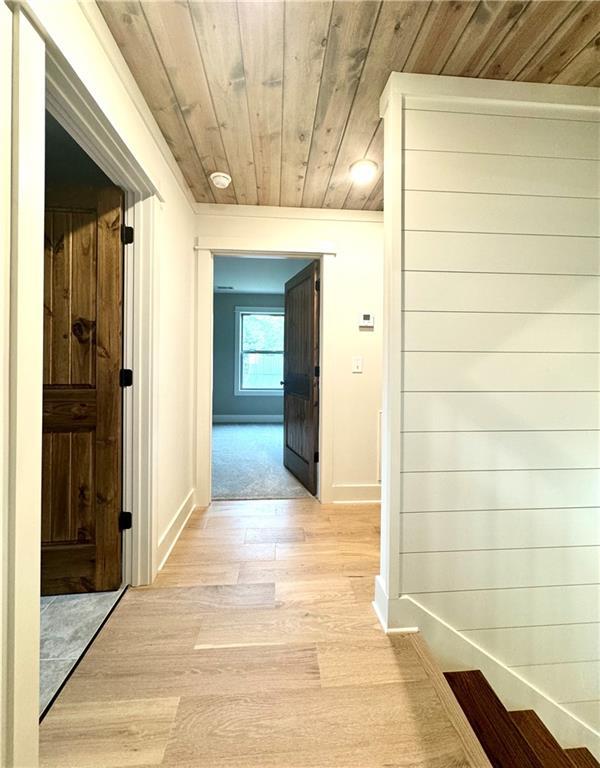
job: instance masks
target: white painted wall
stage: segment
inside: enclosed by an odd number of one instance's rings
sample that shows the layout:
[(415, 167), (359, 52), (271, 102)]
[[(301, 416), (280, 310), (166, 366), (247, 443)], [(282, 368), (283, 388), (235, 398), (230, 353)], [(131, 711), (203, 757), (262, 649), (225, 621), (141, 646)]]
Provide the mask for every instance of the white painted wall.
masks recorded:
[[(419, 625), (447, 668), (495, 661), (512, 675), (513, 685), (490, 664), (485, 667), (511, 705), (527, 705), (523, 682), (537, 690), (542, 715), (565, 740), (579, 739), (598, 750), (599, 742), (592, 729), (600, 730), (600, 487), (599, 399), (600, 227), (600, 101), (595, 90), (487, 82), (476, 85), (452, 78), (393, 75), (383, 100), (386, 119), (386, 259), (399, 276), (391, 291), (401, 291), (400, 308), (389, 308), (397, 346), (387, 356), (400, 355), (401, 374), (394, 368), (386, 384), (399, 412), (399, 445), (387, 453), (389, 475), (399, 477), (400, 487), (384, 511), (393, 537), (388, 543), (392, 563), (379, 581), (380, 600), (387, 580), (391, 604), (378, 606), (392, 626)], [(484, 652), (474, 663), (473, 645)]]
[[(210, 263), (211, 251), (327, 254), (322, 261), (322, 331), (321, 408), (322, 430), (321, 455), (321, 500), (325, 502), (378, 500), (380, 495), (379, 476), (379, 413), (381, 408), (383, 275), (383, 235), (382, 214), (375, 212), (327, 211), (303, 209), (203, 205), (199, 207), (198, 223), (199, 245), (199, 268), (204, 276), (199, 285), (199, 305), (201, 309), (211, 305)], [(206, 377), (199, 381), (200, 412), (208, 415), (199, 419), (199, 460), (203, 465), (210, 450), (209, 434), (210, 422), (206, 404), (210, 399), (210, 383)], [(211, 335), (210, 321), (199, 322), (199, 350), (201, 370), (209, 370), (211, 363), (210, 351)], [(375, 330), (362, 332), (358, 327), (359, 314), (371, 311), (375, 316)], [(351, 368), (353, 356), (363, 356), (363, 374), (352, 374)]]
[[(7, 765), (7, 743), (9, 738), (7, 718), (8, 700), (7, 682), (8, 664), (7, 652), (9, 631), (8, 627), (9, 573), (8, 565), (9, 497), (9, 384), (10, 380), (9, 363), (9, 351), (10, 337), (9, 333), (10, 279), (10, 259), (3, 257), (0, 261), (0, 564), (0, 619), (1, 623), (0, 638), (0, 765)], [(0, 123), (0, 254), (10, 254), (11, 182), (12, 73), (12, 14), (5, 5), (0, 5), (0, 113), (5, 117)]]

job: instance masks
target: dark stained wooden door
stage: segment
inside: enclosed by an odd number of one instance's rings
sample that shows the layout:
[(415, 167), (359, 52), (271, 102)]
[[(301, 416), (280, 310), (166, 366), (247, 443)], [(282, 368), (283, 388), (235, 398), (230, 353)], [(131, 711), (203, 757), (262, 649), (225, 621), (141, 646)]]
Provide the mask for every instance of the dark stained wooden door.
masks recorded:
[(319, 434), (319, 327), (320, 319), (319, 284), (319, 261), (314, 261), (285, 284), (284, 382), (284, 464), (313, 495), (317, 493), (317, 470)]
[(119, 382), (122, 344), (122, 257), (121, 230), (123, 198), (119, 188), (85, 188), (63, 187), (46, 189), (44, 273), (44, 382), (43, 405), (42, 531), (42, 595), (117, 589), (121, 583), (121, 538), (119, 522), (121, 499), (121, 444), (122, 400)]

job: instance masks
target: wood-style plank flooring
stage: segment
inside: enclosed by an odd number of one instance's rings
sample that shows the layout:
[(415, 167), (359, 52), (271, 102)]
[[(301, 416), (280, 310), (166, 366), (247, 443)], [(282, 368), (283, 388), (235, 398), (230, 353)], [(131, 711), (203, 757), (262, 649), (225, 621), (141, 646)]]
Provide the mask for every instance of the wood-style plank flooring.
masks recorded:
[(419, 635), (384, 635), (370, 606), (375, 575), (378, 571), (379, 511), (375, 506), (322, 506), (312, 499), (285, 501), (219, 502), (194, 513), (153, 587), (129, 590), (41, 725), (41, 766), (48, 768), (117, 768), (123, 766), (181, 768), (450, 768), (488, 765), (452, 698), (447, 695), (441, 675), (436, 673)]

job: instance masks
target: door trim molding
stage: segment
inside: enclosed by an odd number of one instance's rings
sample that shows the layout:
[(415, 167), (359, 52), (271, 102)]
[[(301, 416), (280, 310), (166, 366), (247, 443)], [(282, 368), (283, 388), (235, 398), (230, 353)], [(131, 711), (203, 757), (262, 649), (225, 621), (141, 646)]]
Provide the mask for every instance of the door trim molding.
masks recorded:
[(333, 479), (333, 384), (330, 380), (325, 362), (332, 358), (333, 349), (329, 349), (323, 329), (327, 323), (327, 314), (329, 306), (328, 277), (328, 267), (336, 257), (337, 247), (329, 240), (326, 250), (322, 250), (313, 242), (295, 243), (285, 239), (277, 243), (266, 230), (265, 233), (243, 238), (243, 244), (220, 236), (198, 238), (194, 249), (196, 257), (195, 310), (195, 409), (194, 422), (196, 426), (195, 464), (196, 470), (196, 505), (207, 508), (211, 501), (212, 436), (213, 338), (213, 306), (214, 280), (213, 257), (227, 255), (241, 257), (259, 254), (293, 258), (319, 258), (321, 267), (320, 354), (321, 375), (320, 379), (319, 448), (320, 458), (317, 497), (323, 504), (334, 502)]

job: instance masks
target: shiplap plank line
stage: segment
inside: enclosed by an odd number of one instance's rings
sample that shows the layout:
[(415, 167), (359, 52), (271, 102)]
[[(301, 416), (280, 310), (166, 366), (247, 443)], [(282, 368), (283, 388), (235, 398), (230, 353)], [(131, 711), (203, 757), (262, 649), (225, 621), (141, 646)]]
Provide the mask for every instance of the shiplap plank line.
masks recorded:
[(498, 548), (503, 549), (517, 549), (521, 548), (600, 545), (600, 509), (588, 508), (533, 509), (476, 511), (437, 512), (404, 514), (402, 521), (402, 544), (404, 552), (425, 552), (473, 550)]
[[(458, 272), (406, 271), (406, 310), (424, 310), (468, 312), (551, 313), (560, 315), (570, 313), (596, 315), (600, 310), (600, 277), (585, 275), (559, 275), (464, 273)], [(493, 327), (489, 338), (493, 340)]]
[(413, 595), (414, 599), (434, 614), (460, 631), (499, 628), (596, 623), (600, 622), (600, 585), (563, 585), (558, 586), (501, 590), (478, 589), (462, 592), (441, 592)]
[(479, 155), (471, 153), (450, 153), (410, 150), (405, 153), (405, 185), (407, 190), (464, 192), (469, 193), (495, 193), (548, 196), (600, 198), (600, 165), (599, 161), (579, 160), (567, 160), (559, 158), (517, 157), (509, 155)]
[(597, 658), (600, 645), (600, 623), (587, 623), (582, 624), (558, 625), (532, 628), (520, 627), (467, 631), (465, 635), (509, 666), (559, 664), (563, 662), (584, 662)]
[(504, 233), (519, 234), (540, 234), (597, 237), (599, 232), (600, 208), (596, 199), (519, 196), (489, 194), (430, 192), (407, 191), (405, 197), (405, 225), (407, 230)]
[(403, 434), (403, 467), (406, 472), (426, 471), (431, 472), (451, 471), (512, 470), (584, 468), (600, 467), (600, 437), (598, 431), (589, 431), (549, 432), (524, 432), (416, 433)]
[(237, 9), (236, 4), (212, 2), (200, 3), (192, 2), (190, 6), (193, 23), (206, 74), (209, 81), (214, 109), (220, 126), (222, 138), (235, 186), (236, 196), (239, 204), (258, 204), (257, 182), (247, 97), (244, 64), (241, 48)]
[(405, 111), (405, 150), (430, 150), (492, 154), (596, 160), (600, 159), (600, 128), (599, 123), (558, 119), (543, 119), (532, 117), (456, 112), (441, 112), (418, 109)]
[(600, 663), (597, 650), (596, 655), (591, 659), (587, 661), (551, 664), (535, 664), (512, 667), (536, 687), (554, 700), (563, 703), (575, 701), (597, 700), (600, 696)]
[(580, 702), (568, 702), (565, 706), (565, 708), (591, 727), (600, 732), (600, 698), (596, 700)]
[(532, 393), (512, 392), (499, 393), (495, 392), (464, 393), (458, 392), (416, 392), (404, 394), (404, 431), (450, 431), (454, 432), (487, 430), (491, 431), (542, 430), (596, 430), (600, 428), (600, 399), (596, 392), (563, 393), (559, 392)]
[(577, 356), (577, 363), (575, 367), (572, 355), (557, 353), (540, 353), (532, 355), (511, 353), (429, 352), (405, 352), (405, 389), (409, 391), (546, 391), (597, 391), (600, 387), (600, 373), (597, 354), (583, 353)]
[[(413, 473), (402, 473), (404, 512), (453, 511), (563, 507), (600, 507), (600, 471), (596, 469), (557, 469), (549, 470), (496, 471)], [(484, 566), (481, 575), (484, 580), (489, 569)], [(560, 584), (560, 577), (556, 577), (554, 584)], [(479, 588), (474, 583), (471, 588)]]
[(413, 311), (405, 313), (405, 351), (484, 351), (533, 353), (546, 352), (597, 353), (600, 347), (600, 317), (596, 314), (545, 314), (494, 313), (427, 311)]
[(285, 2), (283, 117), (282, 126), (282, 151), (280, 205), (297, 207), (301, 205), (312, 135), (315, 113), (333, 3), (316, 1), (311, 3)]
[(334, 2), (321, 79), (320, 90), (315, 112), (314, 126), (302, 201), (303, 207), (322, 207), (329, 180), (343, 136), (344, 128), (352, 107), (381, 3), (377, 2), (362, 3)]
[(412, 0), (408, 2), (383, 2), (374, 31), (361, 77), (328, 185), (323, 204), (327, 208), (362, 208), (374, 185), (360, 188), (365, 199), (357, 200), (350, 192), (352, 184), (348, 169), (352, 163), (364, 157), (375, 160), (383, 172), (382, 134), (379, 142), (381, 146), (379, 153), (374, 153), (373, 136), (383, 128), (380, 124), (378, 102), (391, 72), (402, 70), (428, 10), (428, 3)]
[(570, 548), (544, 548), (424, 553), (404, 553), (401, 562), (403, 589), (407, 593), (425, 592), (458, 591), (477, 589), (499, 589), (546, 586), (595, 584), (600, 581), (600, 566), (597, 547), (574, 547)]
[[(413, 270), (491, 272), (553, 274), (581, 274), (600, 275), (600, 247), (597, 239), (555, 237), (544, 235), (518, 235), (506, 233), (498, 234), (493, 238), (481, 233), (429, 232), (405, 232), (405, 270)], [(568, 258), (564, 257), (567, 248)]]

